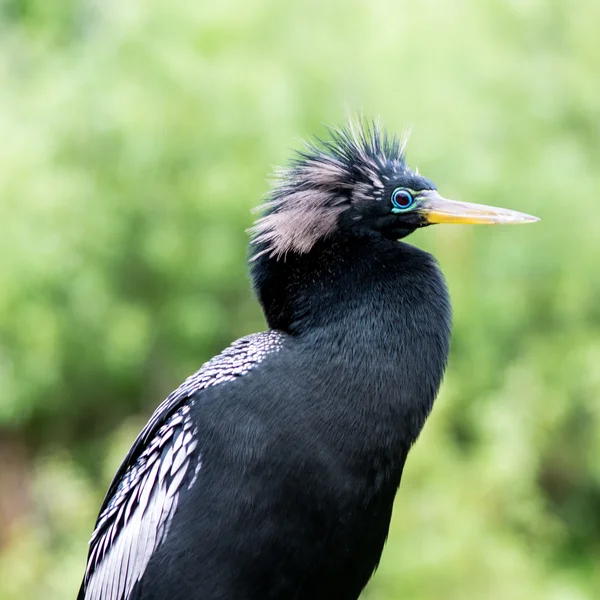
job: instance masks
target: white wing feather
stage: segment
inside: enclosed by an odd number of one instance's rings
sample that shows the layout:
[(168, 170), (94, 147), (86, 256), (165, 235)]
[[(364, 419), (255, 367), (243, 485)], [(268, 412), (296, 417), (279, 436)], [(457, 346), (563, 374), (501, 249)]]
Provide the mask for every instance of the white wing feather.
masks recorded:
[(279, 349), (285, 336), (274, 330), (242, 338), (202, 366), (200, 370), (190, 377), (160, 405), (140, 434), (120, 468), (109, 490), (92, 536), (86, 571), (79, 598), (86, 600), (127, 600), (137, 582), (141, 580), (153, 553), (167, 535), (178, 504), (178, 497), (187, 474), (189, 478), (188, 490), (195, 484), (202, 464), (200, 452), (196, 452), (198, 433), (190, 417), (190, 408), (195, 401), (192, 397), (202, 389), (235, 379), (245, 374), (262, 361), (266, 355)]

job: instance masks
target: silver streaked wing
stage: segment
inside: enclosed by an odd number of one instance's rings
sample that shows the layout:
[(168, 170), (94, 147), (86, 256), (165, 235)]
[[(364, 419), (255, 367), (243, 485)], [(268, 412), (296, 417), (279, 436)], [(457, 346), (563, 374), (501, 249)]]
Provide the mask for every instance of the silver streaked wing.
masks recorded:
[[(118, 487), (117, 492), (101, 515), (91, 541), (91, 550), (88, 565), (89, 577), (87, 581), (85, 598), (91, 600), (125, 599), (129, 596), (134, 586), (141, 578), (152, 554), (167, 534), (171, 521), (177, 507), (179, 491), (186, 475), (199, 469), (201, 457), (194, 454), (197, 444), (197, 433), (189, 416), (190, 406), (184, 405), (161, 427), (153, 441)], [(191, 460), (196, 461), (196, 466), (191, 470)]]
[(91, 541), (86, 571), (79, 598), (87, 600), (127, 600), (135, 585), (142, 577), (153, 553), (168, 533), (169, 527), (177, 508), (179, 493), (186, 477), (189, 481), (188, 490), (194, 484), (201, 469), (201, 452), (196, 452), (198, 434), (190, 417), (190, 408), (196, 400), (192, 397), (200, 390), (232, 380), (245, 374), (261, 362), (268, 354), (278, 351), (286, 335), (273, 331), (243, 337), (202, 366), (200, 370), (191, 376), (160, 405), (136, 440), (112, 482), (102, 507)]

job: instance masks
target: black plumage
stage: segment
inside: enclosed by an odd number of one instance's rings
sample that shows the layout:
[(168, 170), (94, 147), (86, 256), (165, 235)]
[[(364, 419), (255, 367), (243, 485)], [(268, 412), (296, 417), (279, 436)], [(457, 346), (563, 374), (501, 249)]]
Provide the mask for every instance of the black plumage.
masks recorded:
[(446, 285), (432, 256), (398, 240), (418, 228), (434, 222), (523, 222), (535, 219), (512, 211), (448, 201), (438, 195), (432, 182), (407, 168), (402, 141), (382, 134), (376, 126), (352, 124), (347, 129), (331, 131), (331, 141), (309, 146), (281, 175), (253, 232), (251, 266), (254, 287), (271, 329), (239, 340), (189, 378), (159, 407), (130, 450), (109, 489), (91, 541), (87, 567), (79, 598), (89, 600), (218, 600), (307, 600), (356, 599), (379, 562), (405, 460), (431, 409), (443, 375), (449, 349), (451, 312)]

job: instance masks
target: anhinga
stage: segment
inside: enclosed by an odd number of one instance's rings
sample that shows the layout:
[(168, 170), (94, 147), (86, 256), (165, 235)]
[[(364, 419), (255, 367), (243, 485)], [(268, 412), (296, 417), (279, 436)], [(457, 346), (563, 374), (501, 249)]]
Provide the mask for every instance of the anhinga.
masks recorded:
[(280, 175), (253, 230), (250, 264), (254, 287), (270, 329), (239, 340), (202, 366), (160, 405), (131, 448), (108, 490), (91, 540), (86, 572), (78, 598), (88, 600), (355, 600), (379, 563), (406, 457), (432, 407), (446, 366), (451, 330), (451, 310), (446, 285), (433, 256), (399, 240), (421, 227), (436, 223), (526, 223), (538, 219), (509, 210), (448, 200), (439, 195), (433, 183), (406, 166), (403, 141), (382, 132), (375, 124), (350, 124), (347, 128), (330, 130), (330, 140), (309, 145)]

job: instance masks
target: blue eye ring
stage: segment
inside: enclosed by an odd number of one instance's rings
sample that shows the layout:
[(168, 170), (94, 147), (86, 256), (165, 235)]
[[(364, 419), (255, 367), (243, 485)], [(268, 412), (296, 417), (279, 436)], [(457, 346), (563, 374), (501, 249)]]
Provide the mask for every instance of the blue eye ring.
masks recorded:
[(396, 188), (393, 192), (391, 197), (394, 208), (392, 208), (392, 213), (399, 213), (408, 210), (413, 206), (414, 202), (414, 197), (408, 189), (402, 188)]

